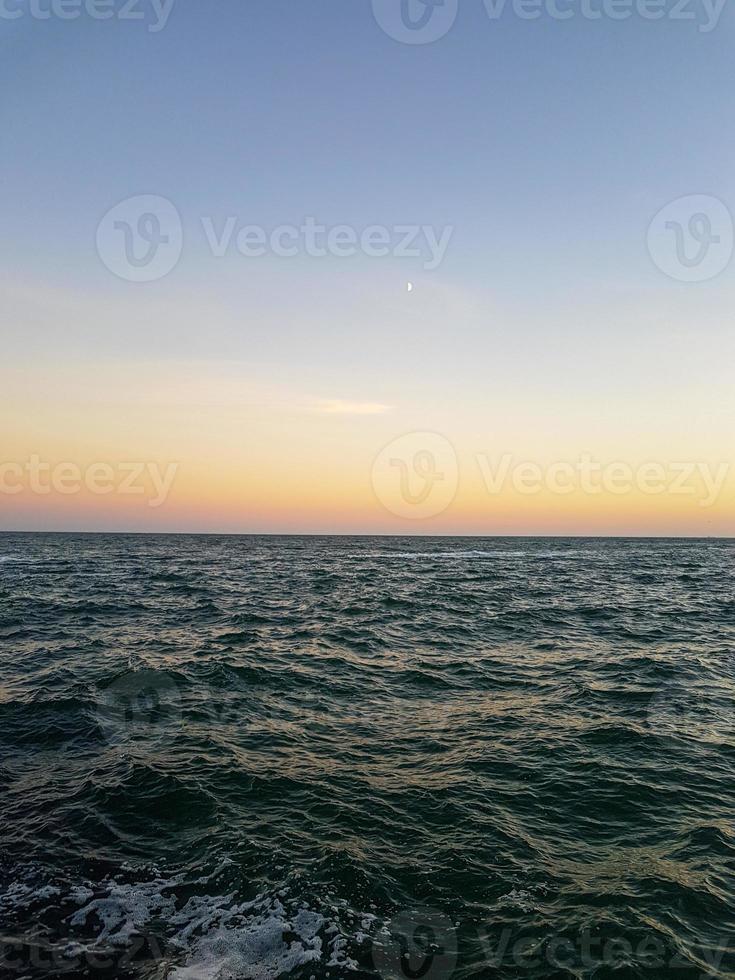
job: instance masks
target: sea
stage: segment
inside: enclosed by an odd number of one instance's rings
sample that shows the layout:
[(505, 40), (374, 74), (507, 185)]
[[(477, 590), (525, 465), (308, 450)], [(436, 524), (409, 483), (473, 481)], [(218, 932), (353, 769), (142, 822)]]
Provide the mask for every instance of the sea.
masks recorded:
[(348, 978), (682, 978), (735, 976), (735, 541), (711, 539), (233, 536), (4, 533), (0, 546), (0, 977), (21, 980), (52, 977), (244, 980)]

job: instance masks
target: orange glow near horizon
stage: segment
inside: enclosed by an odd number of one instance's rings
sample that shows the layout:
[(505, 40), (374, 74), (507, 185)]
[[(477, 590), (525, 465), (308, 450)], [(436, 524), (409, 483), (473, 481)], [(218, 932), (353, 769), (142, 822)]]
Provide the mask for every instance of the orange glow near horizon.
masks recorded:
[[(457, 404), (440, 410), (432, 404), (396, 405), (365, 393), (291, 392), (240, 378), (232, 366), (141, 368), (115, 366), (63, 374), (50, 371), (29, 404), (19, 377), (5, 372), (6, 427), (0, 473), (0, 527), (9, 530), (106, 530), (253, 533), (381, 533), (394, 534), (735, 536), (732, 502), (735, 476), (713, 437), (696, 453), (694, 438), (684, 452), (680, 432), (656, 432), (657, 453), (635, 427), (624, 422), (593, 440), (583, 421), (548, 434), (539, 431), (536, 405), (526, 404), (505, 424)], [(42, 470), (31, 481), (31, 457)], [(587, 459), (586, 478), (579, 474)]]

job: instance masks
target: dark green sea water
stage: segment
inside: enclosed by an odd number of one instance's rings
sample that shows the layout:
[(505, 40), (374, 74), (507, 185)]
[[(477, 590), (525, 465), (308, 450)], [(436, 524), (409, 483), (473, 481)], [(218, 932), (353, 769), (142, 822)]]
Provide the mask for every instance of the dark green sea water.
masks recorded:
[(298, 977), (735, 977), (735, 542), (706, 540), (480, 539), (4, 535), (0, 544), (0, 976), (171, 977), (175, 980)]

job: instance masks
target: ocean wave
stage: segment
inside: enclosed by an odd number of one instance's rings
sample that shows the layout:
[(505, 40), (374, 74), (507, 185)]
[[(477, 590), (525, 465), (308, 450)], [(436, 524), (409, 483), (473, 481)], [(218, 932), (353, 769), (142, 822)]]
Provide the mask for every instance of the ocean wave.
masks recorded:
[[(735, 667), (735, 543), (452, 539), (308, 539), (9, 535), (1, 543), (20, 559), (0, 565), (0, 633), (8, 652), (0, 661), (0, 819), (6, 863), (0, 855), (0, 914), (4, 937), (21, 949), (19, 977), (48, 980), (41, 958), (59, 957), (59, 973), (99, 976), (89, 957), (112, 958), (109, 980), (275, 978), (401, 975), (401, 946), (385, 935), (399, 920), (424, 939), (438, 928), (457, 955), (456, 980), (490, 976), (543, 980), (559, 972), (543, 957), (534, 967), (512, 961), (514, 942), (550, 943), (589, 928), (613, 942), (635, 944), (623, 967), (630, 978), (673, 975), (646, 966), (645, 942), (665, 943), (697, 971), (734, 927), (735, 819)], [(501, 942), (509, 929), (510, 957), (491, 970), (482, 936)], [(611, 976), (621, 966), (606, 962), (568, 968), (574, 976)], [(711, 975), (733, 975), (726, 958)]]

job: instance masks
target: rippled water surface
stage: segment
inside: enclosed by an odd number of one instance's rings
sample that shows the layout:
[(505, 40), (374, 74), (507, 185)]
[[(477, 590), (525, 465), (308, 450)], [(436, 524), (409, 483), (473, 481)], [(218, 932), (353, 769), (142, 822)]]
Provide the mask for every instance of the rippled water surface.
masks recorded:
[(735, 542), (708, 540), (479, 539), (26, 535), (0, 534), (0, 975), (22, 977), (76, 976), (205, 978), (350, 977), (735, 977)]

